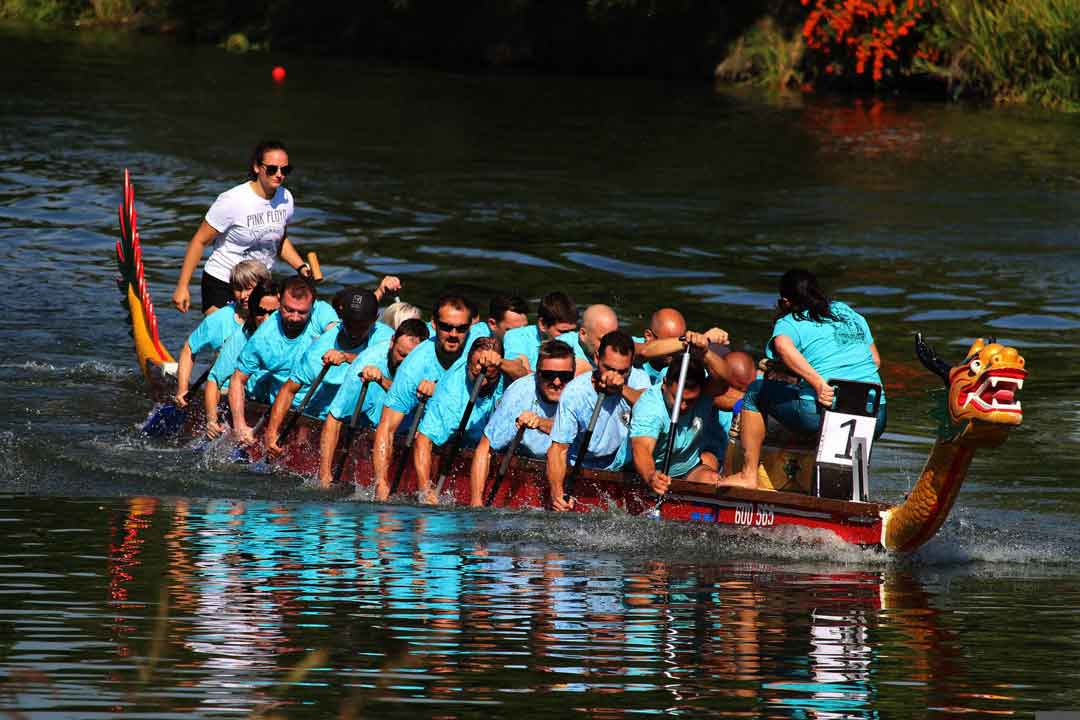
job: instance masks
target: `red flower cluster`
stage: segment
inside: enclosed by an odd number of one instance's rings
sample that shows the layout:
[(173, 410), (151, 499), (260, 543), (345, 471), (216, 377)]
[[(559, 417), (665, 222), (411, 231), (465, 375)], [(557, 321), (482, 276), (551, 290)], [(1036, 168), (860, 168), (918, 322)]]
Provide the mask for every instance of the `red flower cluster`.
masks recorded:
[(823, 55), (824, 73), (829, 74), (841, 74), (852, 69), (858, 75), (865, 75), (869, 66), (874, 82), (882, 81), (886, 63), (908, 62), (916, 49), (912, 37), (924, 16), (936, 7), (936, 0), (800, 0), (804, 6), (813, 6), (803, 26), (802, 32), (811, 51), (818, 51)]

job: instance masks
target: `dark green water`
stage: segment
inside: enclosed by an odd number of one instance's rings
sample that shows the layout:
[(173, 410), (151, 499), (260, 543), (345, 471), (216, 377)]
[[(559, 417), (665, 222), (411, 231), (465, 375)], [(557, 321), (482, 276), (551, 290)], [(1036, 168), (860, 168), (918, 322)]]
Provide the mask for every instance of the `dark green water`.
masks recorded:
[[(365, 66), (346, 60), (226, 54), (176, 46), (166, 38), (4, 32), (0, 37), (0, 257), (8, 275), (0, 296), (0, 493), (0, 708), (30, 717), (424, 717), (621, 716), (661, 713), (784, 717), (946, 717), (1080, 708), (1079, 404), (1080, 118), (895, 102), (780, 100), (637, 79), (464, 75)], [(301, 249), (319, 251), (329, 291), (391, 272), (404, 278), (403, 299), (426, 306), (446, 283), (464, 284), (482, 304), (495, 288), (534, 299), (553, 288), (567, 289), (580, 303), (609, 302), (635, 331), (658, 305), (676, 305), (694, 325), (719, 324), (741, 345), (758, 351), (768, 332), (777, 276), (795, 263), (815, 268), (835, 294), (867, 315), (884, 359), (891, 425), (875, 454), (872, 494), (895, 502), (909, 489), (932, 443), (926, 391), (935, 381), (914, 361), (910, 337), (920, 329), (950, 358), (962, 355), (973, 338), (991, 333), (1021, 349), (1031, 374), (1022, 394), (1026, 422), (1002, 448), (977, 456), (957, 507), (941, 534), (914, 558), (896, 561), (845, 548), (817, 536), (767, 537), (654, 524), (620, 516), (581, 518), (372, 505), (319, 496), (292, 478), (250, 474), (202, 459), (194, 450), (149, 445), (134, 431), (148, 410), (111, 276), (120, 173), (128, 166), (134, 179), (149, 278), (166, 343), (176, 349), (194, 320), (166, 309), (184, 247), (215, 195), (240, 181), (250, 144), (267, 134), (289, 143), (298, 213), (290, 234)], [(268, 71), (279, 62), (289, 69), (286, 85), (273, 87)]]

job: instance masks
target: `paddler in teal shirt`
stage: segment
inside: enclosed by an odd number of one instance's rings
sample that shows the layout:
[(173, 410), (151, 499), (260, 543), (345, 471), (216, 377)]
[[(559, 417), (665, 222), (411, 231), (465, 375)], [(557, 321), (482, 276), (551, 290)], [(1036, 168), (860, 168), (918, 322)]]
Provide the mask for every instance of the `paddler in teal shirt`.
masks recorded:
[[(431, 484), (431, 460), (433, 446), (443, 446), (452, 440), (464, 417), (474, 384), (482, 376), (480, 389), (465, 425), (459, 447), (474, 447), (479, 440), (486, 424), (503, 394), (504, 376), (501, 371), (502, 345), (497, 336), (476, 339), (468, 353), (468, 362), (453, 366), (438, 384), (420, 423), (413, 450), (413, 461), (417, 476), (419, 501), (426, 504), (434, 504), (439, 501)], [(444, 457), (443, 462), (453, 463), (456, 458)]]
[(537, 321), (535, 325), (529, 325), (508, 330), (503, 337), (504, 351), (503, 371), (511, 381), (526, 376), (536, 370), (540, 346), (546, 341), (560, 338), (565, 333), (574, 333), (577, 329), (578, 312), (574, 301), (563, 292), (555, 291), (544, 296), (540, 301), (537, 311)]
[(387, 500), (390, 489), (388, 475), (393, 451), (395, 434), (402, 423), (417, 407), (421, 397), (429, 398), (434, 392), (437, 383), (452, 366), (464, 360), (471, 334), (473, 315), (472, 306), (467, 299), (458, 294), (444, 294), (435, 303), (434, 316), (435, 337), (423, 342), (402, 361), (386, 397), (386, 401), (376, 431), (372, 458), (375, 500)]
[(619, 329), (619, 323), (615, 312), (611, 307), (601, 304), (596, 304), (588, 307), (584, 312), (580, 329), (575, 332), (565, 333), (556, 338), (566, 343), (574, 350), (576, 361), (576, 371), (579, 375), (596, 369), (597, 352), (602, 338), (609, 333)]

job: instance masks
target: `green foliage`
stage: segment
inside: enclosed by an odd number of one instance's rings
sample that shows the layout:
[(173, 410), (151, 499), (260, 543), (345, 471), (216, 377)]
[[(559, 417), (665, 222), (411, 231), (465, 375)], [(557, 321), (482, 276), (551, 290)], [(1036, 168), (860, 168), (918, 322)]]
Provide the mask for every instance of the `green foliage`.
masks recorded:
[(1004, 102), (1029, 102), (1063, 110), (1080, 111), (1080, 3), (1075, 0), (938, 0), (943, 15), (941, 27), (930, 39), (952, 60), (948, 69), (927, 64), (926, 69), (961, 85), (958, 89), (987, 95)]
[(52, 23), (69, 22), (80, 16), (90, 4), (85, 0), (0, 0), (0, 18), (35, 23)]
[(766, 17), (755, 24), (733, 44), (726, 58), (716, 67), (716, 78), (728, 81), (742, 81), (774, 88), (789, 88), (801, 85), (802, 77), (799, 70), (805, 50), (805, 44), (802, 36), (796, 32), (785, 33), (771, 17)]

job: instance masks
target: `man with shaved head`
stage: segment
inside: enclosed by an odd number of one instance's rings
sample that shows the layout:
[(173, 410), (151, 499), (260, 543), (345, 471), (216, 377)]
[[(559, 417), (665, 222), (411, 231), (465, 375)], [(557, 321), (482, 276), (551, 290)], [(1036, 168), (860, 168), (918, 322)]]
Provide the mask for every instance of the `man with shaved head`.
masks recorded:
[(662, 356), (645, 359), (640, 354), (646, 344), (653, 340), (662, 339), (677, 339), (685, 336), (687, 332), (687, 327), (685, 319), (681, 312), (674, 308), (661, 308), (652, 314), (649, 326), (645, 329), (642, 337), (634, 337), (637, 352), (636, 359), (636, 365), (646, 372), (653, 384), (658, 383), (663, 377), (671, 361), (671, 355)]
[(578, 375), (596, 370), (596, 359), (601, 339), (609, 333), (619, 329), (618, 319), (613, 309), (609, 306), (601, 304), (595, 304), (588, 307), (583, 314), (580, 329), (575, 332), (568, 332), (556, 338), (571, 346), (574, 351), (576, 362), (576, 371)]
[[(685, 346), (681, 339), (687, 335), (687, 326), (682, 313), (673, 308), (661, 308), (652, 315), (650, 325), (640, 338), (634, 338), (636, 345), (636, 362), (649, 376), (653, 384), (661, 382), (674, 357), (683, 351)], [(719, 346), (720, 354), (730, 341), (727, 332), (714, 326), (702, 334), (710, 345)]]

